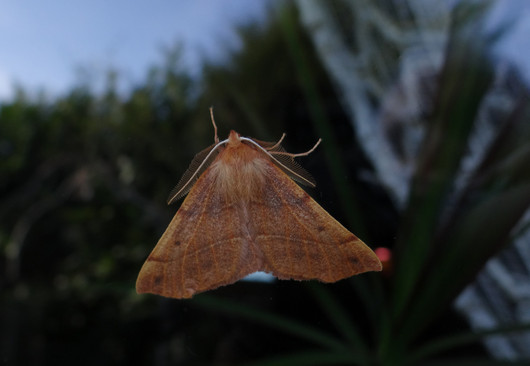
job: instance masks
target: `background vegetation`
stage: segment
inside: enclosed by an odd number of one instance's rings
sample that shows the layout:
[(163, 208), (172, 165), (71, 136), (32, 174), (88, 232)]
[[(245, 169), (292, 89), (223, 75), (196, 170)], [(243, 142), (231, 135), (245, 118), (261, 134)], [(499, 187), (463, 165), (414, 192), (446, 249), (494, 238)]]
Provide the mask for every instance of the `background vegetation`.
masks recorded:
[[(0, 106), (0, 363), (7, 365), (109, 365), (124, 364), (175, 365), (291, 365), (374, 364), (386, 365), (494, 363), (479, 343), (481, 335), (469, 331), (466, 323), (454, 313), (449, 303), (472, 279), (489, 258), (513, 239), (513, 229), (530, 203), (529, 158), (528, 95), (524, 95), (512, 112), (502, 118), (506, 126), (459, 201), (452, 203), (449, 216), (445, 200), (462, 159), (477, 110), (493, 78), (487, 53), (491, 38), (468, 49), (470, 39), (453, 38), (439, 83), (418, 168), (412, 180), (409, 204), (400, 212), (377, 181), (362, 179), (372, 172), (370, 161), (359, 148), (354, 131), (299, 21), (294, 7), (271, 13), (265, 27), (247, 26), (240, 30), (244, 48), (232, 54), (226, 65), (205, 64), (201, 81), (192, 80), (179, 65), (180, 50), (178, 45), (147, 73), (145, 81), (126, 95), (118, 95), (114, 84), (120, 72), (109, 72), (106, 91), (98, 95), (86, 85), (77, 85), (68, 94), (53, 99), (28, 97), (22, 88), (15, 99)], [(319, 187), (310, 192), (328, 211), (373, 247), (385, 246), (394, 250), (394, 260), (382, 274), (368, 274), (329, 285), (283, 281), (270, 284), (242, 282), (182, 301), (135, 294), (134, 285), (140, 267), (177, 208), (165, 206), (167, 194), (197, 152), (212, 143), (213, 135), (207, 108), (213, 103), (221, 137), (231, 129), (262, 140), (275, 140), (285, 131), (287, 151), (305, 151), (322, 135), (323, 147), (301, 162), (315, 177)], [(498, 332), (527, 329), (528, 324), (514, 324)]]

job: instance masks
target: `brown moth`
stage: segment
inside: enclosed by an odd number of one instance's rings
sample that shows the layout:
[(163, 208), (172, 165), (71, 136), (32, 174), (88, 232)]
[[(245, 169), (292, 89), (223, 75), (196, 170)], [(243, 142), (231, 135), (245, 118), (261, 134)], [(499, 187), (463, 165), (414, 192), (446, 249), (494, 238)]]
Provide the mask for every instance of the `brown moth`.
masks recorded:
[(334, 282), (366, 271), (381, 271), (382, 264), (370, 248), (333, 218), (292, 180), (312, 187), (316, 185), (312, 177), (293, 158), (310, 154), (320, 143), (320, 139), (310, 151), (298, 154), (287, 153), (280, 145), (285, 135), (276, 143), (262, 142), (231, 131), (227, 139), (219, 142), (212, 111), (210, 110), (215, 133), (215, 143), (198, 154), (168, 198), (168, 205), (188, 194), (178, 211), (140, 271), (136, 285), (137, 293), (151, 293), (173, 298), (189, 298), (198, 293), (233, 283), (251, 273), (258, 271), (268, 272), (281, 279), (309, 280), (314, 279), (326, 282)]

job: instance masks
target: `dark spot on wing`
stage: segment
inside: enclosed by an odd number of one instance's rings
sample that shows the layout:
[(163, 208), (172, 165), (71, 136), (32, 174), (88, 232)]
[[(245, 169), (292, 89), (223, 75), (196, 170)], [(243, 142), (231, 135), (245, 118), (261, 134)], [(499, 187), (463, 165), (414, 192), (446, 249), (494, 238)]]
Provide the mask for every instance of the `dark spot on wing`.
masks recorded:
[(362, 265), (358, 258), (356, 257), (349, 257), (348, 259), (350, 262), (352, 264), (357, 267), (357, 266), (361, 266)]
[(155, 276), (153, 280), (153, 285), (155, 286), (159, 286), (163, 281), (163, 280), (162, 276), (158, 275), (159, 276)]

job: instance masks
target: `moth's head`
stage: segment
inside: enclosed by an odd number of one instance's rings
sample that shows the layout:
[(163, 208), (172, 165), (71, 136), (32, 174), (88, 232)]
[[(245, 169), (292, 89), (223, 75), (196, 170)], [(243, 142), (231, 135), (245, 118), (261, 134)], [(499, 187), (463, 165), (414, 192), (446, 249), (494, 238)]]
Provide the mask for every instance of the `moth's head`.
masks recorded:
[(240, 144), (241, 142), (240, 134), (233, 130), (231, 130), (228, 139), (228, 145), (234, 147)]

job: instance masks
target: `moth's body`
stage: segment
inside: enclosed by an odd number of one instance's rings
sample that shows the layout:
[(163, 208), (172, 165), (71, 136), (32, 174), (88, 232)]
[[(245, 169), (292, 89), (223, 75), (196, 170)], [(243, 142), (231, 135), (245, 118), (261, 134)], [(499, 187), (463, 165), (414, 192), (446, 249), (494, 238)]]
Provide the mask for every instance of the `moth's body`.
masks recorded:
[(270, 145), (264, 147), (258, 142), (242, 137), (232, 130), (228, 139), (216, 145), (218, 153), (212, 163), (199, 177), (157, 245), (142, 268), (137, 283), (137, 291), (156, 293), (167, 297), (188, 298), (197, 293), (235, 282), (247, 275), (259, 270), (269, 272), (282, 279), (318, 279), (325, 282), (333, 282), (355, 274), (371, 270), (381, 270), (381, 264), (373, 252), (361, 241), (336, 221), (290, 178), (267, 151), (272, 151), (279, 155), (284, 154)]
[(210, 167), (212, 175), (216, 177), (215, 183), (218, 194), (225, 197), (227, 203), (248, 202), (252, 196), (259, 195), (267, 174), (270, 174), (271, 164), (270, 159), (260, 151), (257, 151), (255, 147), (243, 143), (238, 133), (231, 130), (226, 146), (219, 154), (217, 159)]

